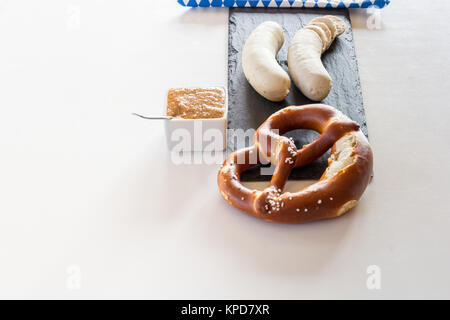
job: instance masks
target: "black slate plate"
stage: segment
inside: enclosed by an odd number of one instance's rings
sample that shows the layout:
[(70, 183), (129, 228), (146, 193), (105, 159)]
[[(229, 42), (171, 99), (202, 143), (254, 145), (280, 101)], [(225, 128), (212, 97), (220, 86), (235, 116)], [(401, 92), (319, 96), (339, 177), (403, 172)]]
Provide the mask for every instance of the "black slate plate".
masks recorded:
[[(347, 26), (345, 33), (338, 37), (322, 57), (323, 63), (333, 79), (333, 86), (329, 95), (323, 102), (339, 109), (353, 120), (359, 123), (363, 132), (368, 135), (366, 123), (352, 32), (348, 9), (294, 9), (268, 8), (264, 9), (250, 8), (231, 8), (229, 16), (228, 84), (229, 98), (228, 129), (257, 129), (267, 117), (285, 106), (315, 103), (304, 96), (295, 86), (292, 81), (291, 92), (285, 100), (279, 103), (275, 103), (267, 100), (261, 96), (249, 85), (242, 71), (241, 58), (242, 49), (246, 39), (254, 28), (263, 22), (269, 20), (278, 22), (283, 28), (285, 33), (285, 42), (277, 57), (280, 64), (287, 70), (287, 52), (290, 41), (298, 30), (309, 23), (313, 18), (323, 15), (335, 15), (344, 20)], [(291, 180), (318, 179), (326, 168), (329, 152), (313, 163), (307, 166), (293, 170), (290, 177)], [(307, 130), (296, 130), (286, 134), (286, 135), (294, 138), (297, 147), (310, 142), (319, 135), (315, 132)], [(241, 178), (245, 181), (266, 181), (271, 179), (270, 175), (261, 175), (260, 168), (256, 167), (246, 171)], [(235, 144), (237, 140), (233, 135), (233, 130), (229, 130), (227, 151), (231, 152), (243, 146)], [(246, 146), (252, 143), (251, 139), (245, 142)]]

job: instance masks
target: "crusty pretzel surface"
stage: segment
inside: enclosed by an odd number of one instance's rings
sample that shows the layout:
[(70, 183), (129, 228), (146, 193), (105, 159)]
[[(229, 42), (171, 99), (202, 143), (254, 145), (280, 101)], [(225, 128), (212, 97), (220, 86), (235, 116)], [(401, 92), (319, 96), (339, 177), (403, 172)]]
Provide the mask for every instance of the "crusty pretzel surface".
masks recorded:
[[(246, 213), (267, 221), (283, 223), (301, 223), (330, 218), (338, 217), (355, 206), (369, 183), (373, 166), (373, 156), (369, 143), (357, 124), (335, 108), (321, 103), (301, 106), (290, 106), (271, 115), (257, 130), (254, 137), (254, 145), (248, 148), (238, 150), (230, 154), (224, 162), (218, 174), (218, 184), (222, 197), (234, 207)], [(316, 160), (331, 148), (331, 152), (327, 168), (320, 179), (315, 183), (294, 193), (282, 191), (293, 168), (304, 166)], [(250, 189), (241, 184), (240, 176), (247, 169), (261, 162), (264, 158), (276, 166), (275, 170), (268, 187), (262, 191)], [(298, 150), (291, 139), (281, 135), (295, 129), (309, 129), (317, 131), (321, 136)]]

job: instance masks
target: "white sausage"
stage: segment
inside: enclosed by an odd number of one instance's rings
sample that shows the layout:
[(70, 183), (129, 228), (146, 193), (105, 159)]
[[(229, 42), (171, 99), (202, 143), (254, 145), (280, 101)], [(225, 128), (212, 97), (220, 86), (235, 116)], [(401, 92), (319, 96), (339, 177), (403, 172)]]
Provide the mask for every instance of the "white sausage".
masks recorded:
[(277, 54), (284, 42), (284, 35), (283, 30), (276, 22), (268, 21), (261, 24), (252, 31), (244, 46), (242, 56), (242, 65), (244, 73), (251, 86), (260, 94), (267, 99), (273, 101), (283, 101), (290, 92), (291, 81), (289, 76), (278, 63), (276, 59)]
[(310, 99), (316, 101), (321, 101), (329, 94), (332, 84), (332, 79), (322, 64), (321, 57), (323, 46), (323, 42), (317, 33), (311, 29), (303, 28), (297, 32), (292, 40), (288, 50), (288, 64), (289, 70), (294, 82), (304, 95)]

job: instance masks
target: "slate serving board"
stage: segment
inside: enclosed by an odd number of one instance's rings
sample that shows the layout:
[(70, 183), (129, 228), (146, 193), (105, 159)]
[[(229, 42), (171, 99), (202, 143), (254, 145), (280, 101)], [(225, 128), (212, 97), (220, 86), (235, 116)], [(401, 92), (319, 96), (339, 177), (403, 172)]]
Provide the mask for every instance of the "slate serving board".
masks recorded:
[[(256, 129), (273, 113), (287, 106), (315, 103), (307, 98), (297, 89), (292, 81), (291, 92), (284, 101), (277, 103), (267, 100), (258, 94), (250, 85), (243, 74), (241, 56), (243, 46), (251, 31), (261, 23), (269, 20), (278, 22), (285, 31), (285, 42), (278, 54), (277, 59), (284, 69), (288, 72), (287, 61), (287, 52), (290, 41), (298, 30), (309, 23), (313, 18), (323, 15), (335, 15), (344, 20), (347, 26), (345, 33), (338, 37), (323, 55), (321, 59), (333, 80), (333, 86), (329, 95), (323, 102), (339, 109), (353, 120), (359, 123), (364, 134), (368, 136), (353, 38), (348, 9), (294, 9), (268, 8), (264, 9), (250, 8), (231, 8), (229, 12), (228, 74), (229, 109), (228, 114), (228, 129)], [(329, 152), (308, 166), (292, 170), (290, 180), (318, 179), (327, 167)], [(312, 141), (319, 135), (315, 132), (306, 130), (294, 130), (284, 135), (294, 138), (295, 144), (299, 147)], [(261, 175), (260, 167), (255, 167), (246, 171), (242, 176), (242, 181), (270, 181), (271, 175)], [(238, 146), (232, 130), (228, 130), (228, 140), (227, 151), (231, 152), (243, 146)], [(251, 139), (245, 142), (246, 146), (253, 144)]]

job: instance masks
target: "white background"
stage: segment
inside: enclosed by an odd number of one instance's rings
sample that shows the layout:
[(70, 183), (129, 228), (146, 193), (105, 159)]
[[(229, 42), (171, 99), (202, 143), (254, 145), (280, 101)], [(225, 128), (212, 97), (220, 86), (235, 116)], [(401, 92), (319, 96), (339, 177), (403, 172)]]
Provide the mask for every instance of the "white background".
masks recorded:
[[(450, 208), (449, 204), (450, 134), (449, 29), (450, 2), (446, 1), (395, 0), (382, 13), (382, 30), (371, 31), (366, 28), (367, 12), (355, 10), (351, 12), (369, 132), (375, 156), (375, 177), (356, 209), (339, 219), (302, 225), (281, 225), (265, 223), (236, 211), (220, 198), (216, 185), (217, 165), (174, 165), (166, 150), (162, 123), (142, 120), (131, 116), (131, 112), (160, 113), (163, 108), (164, 94), (169, 87), (182, 85), (227, 84), (227, 9), (191, 10), (178, 6), (175, 0), (150, 1), (146, 0), (0, 0), (0, 298), (410, 298), (450, 298)], [(382, 290), (367, 290), (366, 267), (377, 264), (382, 270)], [(290, 191), (299, 186), (290, 184)]]

